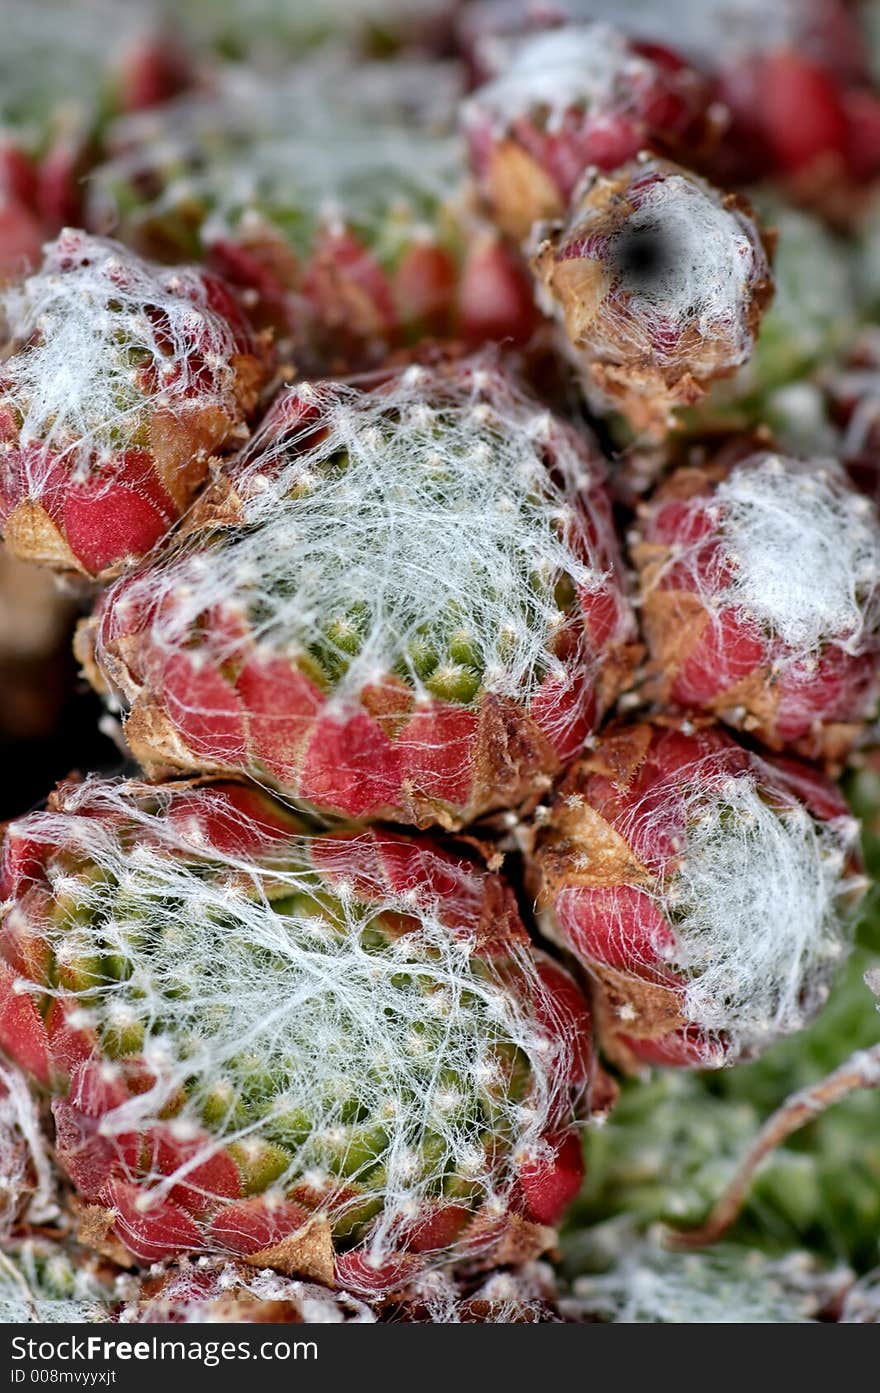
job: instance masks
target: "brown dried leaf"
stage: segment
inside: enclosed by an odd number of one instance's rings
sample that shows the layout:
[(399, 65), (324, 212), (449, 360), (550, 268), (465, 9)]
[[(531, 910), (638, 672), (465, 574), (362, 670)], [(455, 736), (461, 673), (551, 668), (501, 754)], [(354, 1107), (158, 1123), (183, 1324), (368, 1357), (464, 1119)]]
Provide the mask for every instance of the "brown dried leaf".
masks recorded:
[(331, 1227), (326, 1220), (315, 1217), (302, 1228), (273, 1246), (243, 1257), (242, 1261), (250, 1266), (260, 1268), (272, 1268), (287, 1276), (296, 1276), (312, 1278), (326, 1286), (334, 1286), (334, 1252)]

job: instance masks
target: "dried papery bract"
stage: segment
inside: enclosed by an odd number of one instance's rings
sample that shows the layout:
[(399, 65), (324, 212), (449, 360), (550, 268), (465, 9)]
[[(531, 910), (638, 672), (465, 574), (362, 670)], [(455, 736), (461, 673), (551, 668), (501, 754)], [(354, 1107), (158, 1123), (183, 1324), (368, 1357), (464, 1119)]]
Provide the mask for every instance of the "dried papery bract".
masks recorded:
[(876, 707), (880, 658), (880, 528), (871, 501), (858, 493), (836, 461), (799, 460), (764, 451), (731, 464), (721, 461), (677, 471), (641, 510), (640, 529), (633, 553), (640, 572), (645, 629), (656, 672), (657, 695), (681, 706), (712, 711), (728, 723), (754, 733), (773, 748), (792, 747), (809, 756), (840, 760)]
[(809, 765), (757, 755), (740, 747), (719, 728), (642, 723), (614, 729), (568, 772), (539, 834), (532, 876), (546, 932), (575, 953), (596, 980), (599, 1027), (609, 1053), (629, 1069), (644, 1063), (717, 1066), (759, 1053), (775, 1040), (802, 1029), (822, 1006), (847, 952), (849, 921), (865, 885), (858, 863), (858, 827), (836, 787)]
[(601, 409), (619, 409), (638, 433), (661, 434), (674, 422), (673, 409), (698, 401), (712, 380), (729, 375), (750, 357), (761, 316), (772, 292), (770, 267), (761, 232), (747, 205), (738, 196), (720, 193), (701, 178), (667, 161), (644, 157), (610, 174), (588, 172), (564, 221), (537, 227), (533, 266), (546, 307), (561, 321), (572, 355), (581, 368), (586, 392)]
[(537, 220), (563, 216), (574, 189), (589, 166), (614, 171), (649, 146), (672, 150), (687, 145), (690, 164), (712, 136), (713, 122), (708, 84), (671, 53), (659, 50), (648, 55), (606, 24), (568, 25), (511, 41), (492, 78), (469, 98), (463, 109), (463, 123), (478, 184), (496, 220), (511, 237), (525, 238)]
[(0, 367), (0, 517), (6, 542), (12, 553), (65, 570), (106, 577), (148, 551), (180, 515), (205, 479), (213, 456), (246, 438), (245, 416), (254, 408), (265, 373), (265, 352), (248, 328), (230, 291), (217, 279), (189, 266), (169, 270), (139, 259), (119, 244), (69, 229), (47, 247), (40, 271), (5, 291), (0, 305), (9, 342)]
[(308, 836), (297, 818), (265, 796), (241, 785), (153, 787), (96, 781), (62, 787), (47, 810), (10, 824), (4, 838), (1, 1045), (53, 1099), (57, 1156), (84, 1202), (79, 1235), (103, 1251), (112, 1238), (143, 1262), (207, 1250), (358, 1292), (392, 1289), (422, 1269), (459, 1258), (519, 1261), (545, 1247), (583, 1172), (575, 1118), (586, 1102), (590, 1068), (589, 1016), (571, 977), (533, 948), (519, 920), (512, 891), (498, 878), (427, 842), (373, 831)]
[(630, 675), (634, 624), (622, 588), (602, 466), (591, 441), (540, 408), (488, 357), (430, 369), (410, 368), (368, 391), (337, 384), (306, 385), (282, 396), (251, 445), (190, 515), (185, 539), (156, 562), (116, 585), (80, 635), (79, 650), (93, 679), (119, 692), (132, 709), (126, 728), (129, 745), (152, 775), (166, 768), (244, 773), (326, 813), (455, 826), (493, 809), (512, 808), (540, 796), (564, 761), (572, 757)]

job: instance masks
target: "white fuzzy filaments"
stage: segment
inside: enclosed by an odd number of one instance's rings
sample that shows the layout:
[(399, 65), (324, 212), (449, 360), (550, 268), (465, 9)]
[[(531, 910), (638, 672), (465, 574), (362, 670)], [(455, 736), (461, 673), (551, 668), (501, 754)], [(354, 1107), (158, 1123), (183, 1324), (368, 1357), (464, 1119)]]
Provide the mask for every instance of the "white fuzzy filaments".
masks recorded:
[(54, 463), (60, 460), (79, 477), (99, 479), (121, 450), (149, 447), (150, 418), (159, 411), (184, 420), (188, 412), (214, 407), (229, 409), (236, 381), (231, 361), (237, 347), (230, 326), (209, 307), (207, 287), (197, 271), (185, 267), (169, 270), (141, 259), (116, 242), (67, 230), (48, 247), (40, 272), (6, 290), (0, 302), (0, 318), (5, 316), (10, 343), (5, 360), (0, 362), (0, 410), (8, 408), (19, 427), (18, 450), (25, 459), (32, 495), (38, 498)]
[[(563, 642), (579, 642), (578, 593), (584, 601), (609, 586), (610, 556), (596, 554), (605, 541), (612, 547), (609, 522), (595, 503), (600, 486), (580, 441), (525, 398), (496, 369), (472, 364), (452, 375), (410, 368), (391, 387), (369, 394), (330, 384), (299, 389), (303, 405), (314, 406), (325, 433), (316, 446), (307, 440), (313, 422), (281, 433), (271, 417), (248, 451), (235, 487), (244, 501), (245, 526), (185, 546), (126, 590), (122, 606), (157, 594), (168, 598), (155, 609), (149, 643), (161, 653), (187, 646), (198, 627), (213, 662), (233, 658), (237, 639), (200, 621), (212, 613), (246, 614), (250, 630), (266, 650), (319, 666), (341, 709), (357, 702), (363, 689), (393, 676), (414, 690), (418, 699), (446, 698), (468, 705), (482, 689), (527, 704), (548, 677), (568, 687), (572, 672), (556, 653)], [(579, 675), (589, 678), (590, 654), (584, 653)]]
[(876, 643), (880, 624), (880, 528), (870, 501), (855, 491), (839, 466), (831, 461), (800, 461), (774, 455), (757, 456), (734, 469), (715, 491), (714, 501), (722, 547), (718, 565), (725, 577), (711, 601), (731, 604), (771, 635), (805, 658), (832, 641), (853, 655)]
[[(626, 345), (636, 357), (644, 354), (666, 367), (691, 358), (700, 366), (705, 356), (707, 369), (740, 365), (751, 355), (754, 339), (750, 314), (755, 286), (770, 274), (754, 224), (735, 208), (725, 207), (717, 193), (706, 182), (686, 173), (668, 173), (641, 187), (651, 166), (646, 165), (631, 196), (635, 206), (622, 228), (610, 236), (606, 264), (614, 288), (603, 303), (601, 319), (603, 333), (615, 346)], [(719, 344), (723, 344), (723, 357), (716, 362)], [(703, 347), (694, 346), (693, 335)]]
[(439, 1324), (467, 1323), (530, 1324), (560, 1321), (554, 1307), (558, 1292), (554, 1269), (544, 1262), (531, 1262), (523, 1266), (495, 1271), (475, 1287), (453, 1271), (432, 1271), (416, 1279), (401, 1296), (401, 1310), (407, 1319)]
[[(270, 80), (234, 67), (226, 70), (209, 95), (185, 96), (159, 109), (123, 119), (115, 125), (112, 140), (115, 156), (95, 172), (91, 197), (95, 217), (123, 222), (136, 233), (181, 214), (191, 236), (194, 209), (201, 209), (200, 237), (206, 245), (240, 230), (244, 235), (268, 221), (301, 256), (310, 254), (319, 229), (353, 228), (385, 263), (416, 236), (429, 240), (437, 234), (463, 178), (464, 160), (459, 141), (450, 134), (460, 93), (457, 77), (448, 67), (411, 61), (353, 66), (333, 54)], [(158, 191), (145, 197), (144, 186)]]
[(677, 776), (674, 787), (652, 793), (652, 810), (637, 809), (634, 818), (665, 823), (674, 807), (676, 820), (683, 828), (678, 851), (651, 893), (674, 934), (674, 943), (662, 953), (669, 966), (685, 979), (683, 1014), (713, 1036), (724, 1037), (737, 1051), (758, 1051), (777, 1038), (803, 1028), (823, 1004), (847, 952), (849, 908), (863, 884), (851, 869), (858, 838), (857, 823), (847, 816), (820, 823), (772, 782), (764, 786), (759, 771), (726, 776), (707, 762)]
[[(477, 931), (452, 931), (444, 918), (444, 901), (421, 886), (409, 893), (377, 890), (377, 901), (363, 904), (354, 890), (359, 852), (353, 846), (350, 880), (345, 882), (345, 846), (330, 843), (337, 880), (332, 891), (314, 869), (314, 845), (305, 840), (277, 843), (262, 865), (247, 857), (222, 856), (205, 843), (197, 821), (173, 827), (161, 812), (141, 811), (174, 795), (92, 782), (69, 792), (65, 812), (40, 816), (40, 841), (59, 850), (46, 867), (60, 913), (45, 929), (63, 983), (84, 972), (92, 980), (78, 991), (82, 1023), (94, 1026), (104, 1052), (142, 1056), (157, 1081), (101, 1118), (105, 1137), (168, 1127), (183, 1141), (210, 1133), (214, 1140), (173, 1173), (141, 1178), (145, 1207), (162, 1198), (219, 1148), (227, 1148), (258, 1190), (280, 1197), (299, 1183), (324, 1198), (319, 1207), (349, 1243), (363, 1236), (368, 1257), (379, 1262), (432, 1198), (459, 1196), (459, 1203), (503, 1215), (517, 1160), (546, 1155), (543, 1134), (570, 1076), (570, 1040), (535, 1019), (535, 1004), (545, 1002), (546, 1023), (559, 1017), (540, 984), (528, 944), (514, 942), (501, 965), (474, 955)], [(479, 915), (479, 888), (462, 872), (462, 903)]]
[(0, 1065), (0, 1238), (5, 1240), (16, 1222), (24, 1219), (33, 1224), (45, 1223), (57, 1217), (55, 1179), (49, 1158), (49, 1149), (37, 1110), (23, 1075), (13, 1068)]
[(571, 25), (515, 40), (498, 76), (481, 88), (464, 108), (465, 124), (487, 119), (501, 128), (539, 108), (545, 112), (547, 130), (559, 129), (567, 111), (574, 109), (607, 111), (632, 109), (638, 88), (653, 76), (651, 64), (634, 53), (624, 37), (606, 25)]
[(164, 1273), (154, 1264), (146, 1291), (137, 1281), (121, 1283), (126, 1304), (115, 1317), (120, 1324), (143, 1323), (214, 1323), (233, 1316), (253, 1320), (262, 1303), (284, 1303), (306, 1324), (375, 1323), (377, 1317), (366, 1303), (349, 1293), (286, 1277), (270, 1268), (255, 1269), (215, 1256), (204, 1255), (194, 1259), (183, 1256)]

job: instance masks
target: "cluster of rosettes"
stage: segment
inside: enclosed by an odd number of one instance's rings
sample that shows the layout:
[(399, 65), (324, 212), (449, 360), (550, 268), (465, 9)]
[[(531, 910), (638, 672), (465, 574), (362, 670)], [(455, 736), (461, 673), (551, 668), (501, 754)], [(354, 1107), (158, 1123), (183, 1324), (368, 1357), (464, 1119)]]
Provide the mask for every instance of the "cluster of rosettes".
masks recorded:
[(0, 302), (6, 348), (0, 364), (0, 518), (7, 547), (21, 558), (104, 578), (151, 549), (185, 509), (207, 477), (213, 457), (247, 438), (246, 417), (255, 407), (267, 367), (265, 349), (248, 326), (226, 284), (196, 268), (168, 269), (143, 261), (118, 244), (69, 229), (48, 247), (39, 272), (6, 290)]
[(373, 830), (314, 835), (263, 795), (238, 785), (152, 787), (93, 781), (61, 788), (48, 807), (9, 826), (3, 868), (1, 1048), (53, 1099), (56, 1155), (85, 1205), (81, 1230), (96, 1240), (113, 1236), (141, 1262), (208, 1250), (357, 1291), (385, 1290), (450, 1255), (517, 1261), (547, 1245), (547, 1232), (581, 1182), (581, 1155), (573, 1120), (585, 1104), (590, 1068), (587, 1008), (566, 972), (531, 947), (510, 890), (500, 879), (429, 843)]
[(132, 706), (125, 733), (144, 767), (246, 775), (327, 814), (457, 826), (485, 812), (537, 802), (629, 680), (636, 627), (624, 593), (601, 460), (588, 438), (544, 411), (486, 356), (432, 369), (412, 367), (364, 390), (338, 384), (309, 384), (282, 394), (250, 445), (192, 511), (180, 543), (112, 587), (79, 635), (79, 651), (92, 677)]
[[(157, 111), (120, 121), (110, 134), (113, 157), (95, 172), (91, 217), (117, 228), (126, 240), (166, 259), (201, 259), (245, 291), (254, 321), (273, 328), (303, 370), (335, 373), (381, 363), (390, 350), (410, 345), (420, 337), (459, 337), (475, 345), (489, 338), (527, 339), (538, 318), (527, 269), (490, 224), (470, 207), (462, 191), (464, 158), (451, 129), (460, 93), (459, 80), (442, 66), (410, 61), (360, 67), (324, 59), (268, 81), (234, 70), (207, 95), (187, 95)], [(332, 111), (322, 101), (328, 89), (337, 93)]]
[[(0, 524), (9, 553), (103, 585), (75, 645), (87, 678), (117, 712), (145, 779), (66, 781), (41, 810), (7, 825), (0, 846), (0, 1155), (0, 1253), (33, 1296), (49, 1265), (17, 1240), (46, 1219), (65, 1243), (70, 1200), (82, 1243), (140, 1274), (95, 1296), (102, 1319), (217, 1319), (548, 1319), (563, 1312), (536, 1259), (584, 1178), (579, 1127), (615, 1090), (593, 1059), (593, 1031), (618, 1070), (732, 1065), (803, 1029), (823, 1005), (849, 947), (850, 923), (863, 889), (857, 826), (831, 777), (860, 743), (880, 695), (877, 351), (865, 338), (842, 377), (816, 368), (855, 335), (858, 273), (843, 267), (811, 286), (845, 235), (779, 201), (779, 191), (851, 228), (854, 187), (880, 167), (880, 111), (839, 0), (780, 1), (753, 42), (759, 0), (631, 4), (471, 4), (458, 38), (475, 90), (462, 102), (462, 66), (389, 56), (404, 32), (430, 38), (412, 0), (368, 0), (342, 25), (357, 46), (373, 33), (382, 63), (324, 54), (303, 65), (300, 50), (340, 16), (253, 0), (226, 25), (189, 0), (183, 29), (209, 35), (198, 87), (163, 45), (144, 50), (119, 92), (53, 157), (55, 130), (0, 150), (0, 279), (25, 262), (63, 204), (91, 230), (58, 234), (37, 271), (0, 291)], [(625, 1290), (684, 1271), (638, 1245), (575, 1318), (614, 1316)], [(778, 182), (755, 200), (782, 227), (782, 294), (769, 314), (775, 241), (736, 186), (767, 172)], [(788, 389), (806, 390), (823, 443), (805, 425), (771, 436)], [(604, 441), (624, 448), (610, 465), (578, 409), (577, 377)], [(615, 513), (632, 521), (626, 570)], [(764, 148), (751, 163), (739, 150), (749, 131)], [(843, 463), (817, 458), (827, 438)]]
[(571, 767), (538, 829), (533, 871), (534, 888), (545, 932), (579, 958), (593, 979), (599, 1030), (606, 1050), (626, 1069), (645, 1063), (715, 1067), (758, 1052), (779, 1037), (800, 1030), (823, 1005), (849, 945), (847, 924), (865, 886), (858, 862), (858, 826), (837, 788), (811, 765), (751, 753), (715, 726), (657, 722), (613, 728), (595, 749)]
[(854, 6), (843, 0), (658, 0), (556, 0), (551, 4), (534, 4), (527, 0), (490, 0), (466, 7), (461, 26), (463, 38), (477, 72), (491, 76), (509, 60), (511, 42), (531, 33), (574, 34), (588, 20), (621, 28), (635, 48), (668, 71), (689, 64), (699, 75), (723, 115), (723, 139), (709, 151), (713, 175), (721, 182), (771, 179), (789, 186), (799, 197), (836, 209), (877, 173), (880, 156), (877, 97), (865, 28), (871, 25), (869, 5)]
[(495, 219), (512, 237), (525, 238), (537, 220), (562, 216), (586, 169), (614, 170), (628, 163), (646, 147), (675, 151), (686, 147), (692, 159), (710, 142), (718, 112), (711, 109), (709, 85), (671, 53), (630, 43), (619, 31), (595, 24), (552, 29), (515, 41), (496, 76), (476, 91), (464, 107), (464, 124), (475, 172)]
[[(768, 263), (772, 245), (743, 196), (722, 192), (772, 178), (776, 191), (844, 226), (861, 216), (865, 185), (880, 167), (880, 110), (857, 21), (839, 0), (765, 7), (748, 0), (696, 5), (685, 0), (673, 5), (481, 5), (471, 7), (463, 23), (463, 38), (481, 83), (464, 107), (472, 170), (487, 210), (505, 231), (521, 240), (532, 233), (540, 304), (558, 319), (594, 410), (620, 413), (637, 435), (663, 436), (677, 410), (694, 404), (715, 380), (737, 374), (737, 396), (761, 393), (748, 409), (767, 411), (765, 376), (780, 367), (774, 328), (768, 331), (768, 350), (750, 378), (738, 374), (753, 352), (772, 289)], [(817, 277), (832, 284), (840, 272), (825, 266)]]

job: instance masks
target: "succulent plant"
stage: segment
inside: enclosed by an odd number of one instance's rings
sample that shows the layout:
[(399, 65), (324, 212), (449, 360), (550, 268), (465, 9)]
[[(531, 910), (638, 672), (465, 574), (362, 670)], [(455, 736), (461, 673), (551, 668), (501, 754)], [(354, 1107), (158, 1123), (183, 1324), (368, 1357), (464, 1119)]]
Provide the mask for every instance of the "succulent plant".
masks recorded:
[(753, 733), (774, 749), (792, 747), (812, 758), (842, 759), (877, 705), (880, 661), (880, 525), (871, 502), (858, 492), (834, 460), (801, 460), (766, 451), (677, 470), (641, 509), (633, 555), (639, 570), (644, 631), (655, 667), (657, 697), (680, 707), (713, 712), (727, 723)]
[(811, 766), (762, 756), (741, 747), (717, 727), (643, 722), (610, 730), (568, 771), (538, 832), (533, 877), (544, 930), (583, 961), (596, 985), (597, 1023), (606, 1049), (626, 1068), (643, 1063), (716, 1066), (757, 1053), (782, 1036), (799, 1031), (824, 1004), (848, 949), (848, 919), (865, 886), (858, 864), (858, 826), (836, 787)]
[[(230, 0), (7, 0), (0, 54), (0, 728), (7, 769), (0, 832), (0, 1319), (41, 1323), (878, 1323), (880, 1279), (880, 918), (864, 890), (880, 868), (880, 332), (880, 111), (870, 0)], [(63, 649), (79, 612), (74, 649), (90, 692)]]
[(538, 220), (562, 216), (585, 171), (591, 167), (611, 171), (627, 163), (648, 147), (672, 152), (686, 145), (689, 159), (698, 159), (700, 146), (712, 140), (714, 124), (709, 85), (675, 56), (660, 50), (643, 50), (606, 25), (588, 24), (550, 29), (510, 43), (507, 61), (465, 102), (463, 122), (476, 178), (495, 219), (511, 236), (523, 239)]
[(8, 344), (0, 368), (0, 517), (7, 546), (15, 555), (59, 569), (106, 577), (151, 549), (184, 510), (207, 476), (213, 456), (247, 437), (246, 417), (254, 409), (266, 371), (265, 354), (225, 284), (200, 270), (184, 267), (168, 270), (140, 260), (120, 244), (68, 229), (48, 248), (39, 272), (6, 291), (2, 301)]
[(4, 841), (0, 1045), (53, 1101), (56, 1155), (85, 1206), (80, 1232), (99, 1248), (113, 1238), (141, 1262), (210, 1250), (356, 1292), (395, 1288), (420, 1270), (461, 1256), (517, 1260), (548, 1245), (554, 1224), (580, 1185), (583, 1165), (574, 1120), (584, 1105), (590, 1077), (589, 1016), (565, 970), (532, 950), (510, 890), (499, 878), (427, 843), (373, 830), (309, 837), (298, 819), (253, 790), (236, 785), (154, 787), (93, 781), (62, 787), (47, 810), (9, 824)]
[(593, 20), (611, 24), (654, 57), (687, 61), (710, 83), (715, 102), (725, 112), (725, 136), (714, 153), (713, 176), (725, 183), (772, 179), (789, 187), (800, 199), (838, 215), (852, 215), (860, 186), (876, 176), (880, 152), (877, 93), (873, 83), (865, 18), (871, 8), (839, 0), (647, 0), (556, 0), (551, 4), (533, 4), (526, 0), (489, 0), (467, 7), (461, 24), (465, 46), (478, 72), (492, 74), (503, 61), (507, 45), (518, 36)]
[[(355, 66), (331, 54), (268, 80), (233, 69), (216, 82), (210, 94), (187, 95), (162, 110), (120, 122), (110, 138), (112, 157), (94, 174), (91, 217), (109, 222), (148, 255), (201, 260), (243, 289), (253, 318), (276, 329), (285, 353), (303, 372), (338, 372), (369, 367), (427, 337), (452, 337), (476, 344), (491, 338), (526, 340), (539, 320), (526, 265), (470, 203), (464, 192), (465, 156), (453, 132), (460, 83), (454, 70), (411, 60)], [(337, 94), (330, 112), (323, 97), (329, 88)]]
[(600, 409), (618, 408), (639, 434), (660, 435), (674, 422), (673, 409), (697, 402), (713, 379), (729, 375), (751, 356), (762, 315), (773, 293), (768, 252), (748, 205), (738, 195), (722, 194), (697, 175), (670, 162), (647, 155), (608, 174), (589, 172), (563, 220), (536, 227), (532, 263), (543, 301), (561, 322), (570, 352), (582, 373), (586, 392)]
[(410, 368), (366, 389), (311, 383), (282, 395), (248, 449), (191, 514), (181, 543), (112, 588), (79, 639), (79, 650), (93, 681), (119, 692), (132, 708), (125, 730), (131, 748), (144, 766), (245, 774), (325, 813), (456, 826), (486, 812), (536, 801), (629, 679), (635, 627), (623, 590), (601, 459), (591, 439), (538, 407), (492, 358), (479, 357), (432, 369)]

